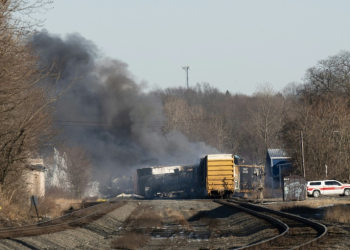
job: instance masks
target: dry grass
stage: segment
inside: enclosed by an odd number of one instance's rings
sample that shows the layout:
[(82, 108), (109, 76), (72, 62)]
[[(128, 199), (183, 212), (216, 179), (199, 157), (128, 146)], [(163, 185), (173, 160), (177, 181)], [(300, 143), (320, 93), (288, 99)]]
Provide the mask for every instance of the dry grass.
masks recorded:
[(61, 198), (70, 199), (74, 198), (70, 192), (69, 194), (69, 192), (57, 187), (51, 187), (47, 189), (46, 190), (45, 195), (46, 197), (50, 197)]
[(302, 201), (287, 202), (271, 204), (267, 205), (270, 208), (278, 210), (287, 209), (291, 207), (302, 206), (313, 208), (319, 208), (325, 206), (341, 204), (349, 204), (350, 206), (350, 200), (338, 199), (334, 197), (330, 197), (326, 199), (318, 199), (312, 198)]
[[(55, 200), (49, 197), (48, 197), (44, 199), (39, 199), (39, 205), (37, 206), (39, 215), (43, 217), (57, 217), (61, 215), (61, 210), (59, 206), (55, 203)], [(36, 215), (35, 214), (34, 208), (32, 208), (32, 214)]]
[(80, 203), (83, 201), (80, 199), (73, 199), (57, 198), (59, 199), (54, 199), (55, 204), (59, 206), (61, 210), (66, 210), (73, 206), (75, 204)]
[(131, 227), (140, 228), (151, 228), (158, 227), (162, 226), (162, 217), (148, 206), (142, 206), (144, 205), (140, 206), (131, 213), (125, 221), (126, 225)]
[(174, 210), (170, 208), (169, 208), (165, 210), (164, 215), (166, 217), (169, 219), (170, 223), (175, 224), (181, 225), (186, 227), (188, 228), (190, 227), (189, 222), (185, 219), (184, 215), (179, 212)]
[(323, 216), (324, 216), (324, 220), (331, 222), (348, 223), (350, 223), (350, 206), (344, 205), (334, 205), (336, 206), (327, 207), (325, 208)]
[[(40, 218), (41, 217), (55, 218), (63, 215), (63, 212), (67, 210), (71, 207), (73, 203), (77, 203), (82, 201), (80, 200), (68, 199), (64, 199), (62, 198), (56, 199), (53, 197), (47, 197), (43, 198), (39, 198), (39, 203), (37, 207)], [(32, 216), (37, 217), (34, 206), (30, 210), (30, 214), (28, 215)]]
[[(30, 195), (25, 189), (18, 189), (20, 188), (12, 190), (6, 190), (0, 194), (0, 227), (6, 227), (19, 226), (28, 224), (32, 224), (37, 222), (37, 215), (34, 207), (31, 206)], [(69, 199), (70, 197), (68, 194), (59, 189), (51, 189), (46, 192), (46, 196), (43, 198), (39, 198), (38, 211), (40, 217), (48, 217), (52, 218), (56, 217), (61, 216), (63, 211), (69, 209), (71, 204), (74, 203), (81, 202), (81, 200), (73, 199)], [(63, 197), (58, 199), (57, 197)]]
[(137, 249), (147, 245), (147, 242), (149, 238), (149, 236), (141, 233), (133, 232), (127, 232), (126, 234), (119, 238), (112, 241), (111, 243), (111, 247), (115, 249)]
[(39, 204), (38, 208), (39, 210), (39, 214), (42, 216), (54, 218), (63, 215), (63, 211), (70, 209), (73, 203), (80, 203), (83, 201), (80, 199), (76, 199), (72, 198), (71, 194), (59, 188), (57, 188), (53, 187), (46, 190), (45, 197), (39, 200)]
[(74, 199), (69, 195), (67, 193), (60, 189), (56, 188), (50, 188), (46, 193), (45, 197), (39, 199), (38, 211), (40, 216), (43, 217), (48, 217), (53, 218), (58, 217), (63, 215), (63, 212), (71, 208), (73, 204), (77, 203), (81, 203), (83, 201), (80, 199)]
[(30, 216), (29, 215), (30, 203), (29, 199), (23, 200), (16, 199), (12, 199), (2, 193), (0, 193), (0, 227), (9, 227), (18, 226), (35, 223), (35, 219), (34, 219)]
[(1, 208), (0, 212), (2, 216), (7, 218), (11, 220), (13, 220), (18, 219), (18, 215), (22, 212), (20, 208), (21, 207), (16, 204), (12, 204), (12, 205), (5, 199), (0, 199)]
[(302, 201), (295, 202), (281, 203), (277, 204), (269, 205), (270, 208), (286, 212), (300, 214), (308, 214), (313, 215), (317, 214), (322, 214), (323, 219), (330, 222), (345, 223), (350, 223), (350, 200), (338, 199), (334, 197), (331, 197), (326, 199), (310, 199)]

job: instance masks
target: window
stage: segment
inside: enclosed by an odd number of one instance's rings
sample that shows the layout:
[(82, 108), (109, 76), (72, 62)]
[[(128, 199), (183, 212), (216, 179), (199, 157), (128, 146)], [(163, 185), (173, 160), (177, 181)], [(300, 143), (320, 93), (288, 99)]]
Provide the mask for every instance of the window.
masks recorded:
[(334, 182), (332, 181), (327, 181), (326, 180), (325, 185), (334, 185)]
[(321, 182), (311, 182), (310, 185), (311, 186), (321, 185)]

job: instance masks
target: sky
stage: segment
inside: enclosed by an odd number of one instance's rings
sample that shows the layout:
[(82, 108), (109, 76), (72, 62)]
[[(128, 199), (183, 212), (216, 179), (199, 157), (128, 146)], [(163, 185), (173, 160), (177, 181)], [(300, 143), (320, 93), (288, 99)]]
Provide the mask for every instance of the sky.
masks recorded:
[(273, 0), (247, 0), (243, 1), (229, 0), (194, 0), (190, 1), (178, 0), (106, 0), (102, 1), (82, 0), (55, 0), (50, 9), (39, 17), (46, 19), (42, 25), (48, 32), (63, 36), (72, 33), (77, 33), (93, 42), (106, 56), (120, 60), (127, 64), (136, 82), (149, 84), (147, 89), (186, 86), (186, 74), (182, 67), (189, 66), (189, 86), (206, 82), (222, 91), (228, 90), (232, 95), (236, 93), (251, 95), (255, 92), (258, 84), (270, 83), (276, 91), (280, 91), (288, 84), (292, 82), (302, 83), (302, 79), (307, 69), (316, 65), (319, 60), (325, 59), (344, 50), (350, 50), (350, 1), (346, 0), (331, 1), (319, 0), (295, 0), (291, 1)]

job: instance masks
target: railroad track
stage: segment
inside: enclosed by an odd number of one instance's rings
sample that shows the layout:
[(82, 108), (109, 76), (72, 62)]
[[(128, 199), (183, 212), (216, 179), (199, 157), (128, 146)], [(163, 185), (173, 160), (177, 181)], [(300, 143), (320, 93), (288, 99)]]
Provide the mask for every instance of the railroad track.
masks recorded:
[(277, 236), (246, 246), (236, 249), (307, 249), (320, 243), (327, 235), (327, 229), (325, 225), (294, 215), (270, 209), (264, 207), (232, 200), (227, 201), (217, 200), (215, 201), (219, 203), (225, 205), (234, 207), (264, 219), (275, 225), (278, 229), (279, 233)]
[(25, 226), (8, 228), (0, 228), (0, 239), (31, 236), (52, 233), (72, 228), (80, 227), (89, 223), (94, 220), (99, 218), (111, 211), (124, 204), (121, 202), (106, 202), (98, 204), (78, 210), (57, 218), (48, 221), (40, 222), (39, 223)]

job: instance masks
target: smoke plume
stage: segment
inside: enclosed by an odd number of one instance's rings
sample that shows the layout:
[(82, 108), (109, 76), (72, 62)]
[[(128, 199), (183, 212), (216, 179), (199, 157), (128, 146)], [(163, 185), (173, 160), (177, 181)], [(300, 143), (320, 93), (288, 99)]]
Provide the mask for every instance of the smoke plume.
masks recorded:
[(55, 72), (60, 73), (60, 79), (58, 83), (58, 91), (63, 89), (76, 78), (80, 79), (70, 87), (57, 103), (55, 109), (55, 117), (58, 126), (63, 126), (63, 135), (70, 144), (84, 146), (92, 155), (94, 163), (94, 171), (101, 179), (102, 175), (121, 176), (125, 174), (130, 174), (133, 168), (146, 166), (194, 164), (201, 154), (218, 153), (218, 151), (200, 142), (194, 143), (189, 141), (181, 132), (177, 131), (164, 135), (162, 129), (165, 118), (162, 113), (162, 101), (157, 95), (144, 92), (145, 83), (137, 83), (128, 69), (128, 65), (121, 61), (103, 56), (94, 43), (77, 34), (71, 34), (64, 38), (44, 32), (34, 36), (31, 42), (33, 47), (38, 53), (44, 66), (55, 64)]

